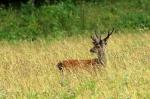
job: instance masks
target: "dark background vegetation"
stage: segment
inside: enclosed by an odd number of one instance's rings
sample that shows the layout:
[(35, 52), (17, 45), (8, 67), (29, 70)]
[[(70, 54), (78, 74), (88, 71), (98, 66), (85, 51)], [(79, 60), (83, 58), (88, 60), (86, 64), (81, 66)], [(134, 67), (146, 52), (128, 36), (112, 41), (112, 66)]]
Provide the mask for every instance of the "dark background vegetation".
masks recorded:
[(101, 31), (105, 31), (112, 28), (113, 26), (117, 31), (130, 30), (149, 30), (150, 28), (150, 0), (1, 0), (0, 3), (0, 40), (6, 40), (10, 41), (17, 40), (32, 40), (32, 41), (40, 38), (49, 39), (49, 40), (54, 39), (77, 35), (86, 35), (91, 34), (94, 30)]

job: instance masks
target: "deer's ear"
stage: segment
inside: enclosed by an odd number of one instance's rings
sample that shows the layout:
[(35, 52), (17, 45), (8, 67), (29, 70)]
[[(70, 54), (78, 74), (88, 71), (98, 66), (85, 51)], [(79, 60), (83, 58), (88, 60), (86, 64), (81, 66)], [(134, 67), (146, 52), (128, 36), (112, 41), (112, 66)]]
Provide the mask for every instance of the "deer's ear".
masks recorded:
[(104, 41), (104, 44), (107, 45), (107, 41)]

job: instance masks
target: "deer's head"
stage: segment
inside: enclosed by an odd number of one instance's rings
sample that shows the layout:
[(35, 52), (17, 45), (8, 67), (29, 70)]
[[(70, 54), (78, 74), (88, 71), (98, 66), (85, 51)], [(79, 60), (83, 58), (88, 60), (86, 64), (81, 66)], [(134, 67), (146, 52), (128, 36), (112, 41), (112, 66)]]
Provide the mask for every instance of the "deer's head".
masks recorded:
[(90, 52), (95, 53), (97, 53), (100, 57), (104, 55), (106, 44), (107, 46), (107, 42), (110, 36), (110, 34), (111, 36), (114, 30), (114, 29), (113, 27), (112, 31), (108, 31), (108, 35), (103, 39), (101, 38), (101, 34), (99, 37), (95, 31), (95, 35), (93, 36), (91, 36), (91, 38), (93, 41), (93, 43), (94, 47), (90, 49)]

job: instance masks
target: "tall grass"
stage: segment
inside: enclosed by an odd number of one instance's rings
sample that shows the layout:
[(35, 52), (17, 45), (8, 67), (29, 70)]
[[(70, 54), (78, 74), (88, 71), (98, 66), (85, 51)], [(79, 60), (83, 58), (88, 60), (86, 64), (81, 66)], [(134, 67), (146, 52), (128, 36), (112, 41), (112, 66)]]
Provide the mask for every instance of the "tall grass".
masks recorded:
[(12, 8), (6, 9), (0, 9), (0, 39), (3, 40), (11, 40), (9, 41), (16, 40), (35, 40), (41, 38), (47, 38), (51, 40), (54, 38), (63, 38), (67, 36), (67, 37), (75, 35), (85, 35), (91, 33), (91, 31), (97, 30), (101, 30), (102, 31), (107, 30), (113, 27), (120, 31), (129, 30), (139, 30), (137, 29), (149, 30), (150, 28), (150, 11), (149, 13), (150, 8), (148, 4), (150, 3), (150, 1), (148, 0), (131, 0), (133, 1), (125, 0), (127, 1), (119, 0), (109, 0), (111, 1), (102, 0), (101, 2), (97, 3), (83, 2), (82, 4), (78, 4), (76, 5), (71, 2), (65, 2), (59, 3), (55, 5), (44, 5), (38, 8), (34, 8), (33, 6), (29, 5), (24, 5), (19, 9), (10, 9)]
[(81, 37), (77, 39), (73, 38), (67, 38), (60, 41), (55, 41), (51, 43), (48, 43), (43, 40), (32, 43), (26, 42), (12, 44), (5, 42), (0, 42), (1, 47), (0, 48), (0, 95), (0, 99), (51, 99), (111, 99), (124, 99), (128, 98), (137, 99), (149, 99), (150, 90), (150, 46), (149, 44), (150, 40), (149, 38), (150, 34), (148, 31), (147, 33), (137, 34), (113, 34), (108, 43), (106, 54), (107, 54), (107, 66), (103, 69), (96, 74), (98, 75), (88, 73), (87, 71), (82, 70), (75, 73), (71, 73), (65, 72), (65, 79), (64, 86), (60, 85), (61, 76), (58, 69), (56, 68), (56, 64), (60, 61), (66, 59), (89, 59), (97, 57), (90, 54), (89, 50), (92, 46), (90, 39)]

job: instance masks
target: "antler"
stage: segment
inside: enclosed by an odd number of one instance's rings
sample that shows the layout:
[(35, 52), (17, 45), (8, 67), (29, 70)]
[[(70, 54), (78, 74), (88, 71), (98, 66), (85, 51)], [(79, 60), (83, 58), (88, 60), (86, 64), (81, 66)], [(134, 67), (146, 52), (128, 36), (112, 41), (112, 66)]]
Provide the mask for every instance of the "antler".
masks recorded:
[(99, 35), (98, 37), (96, 30), (95, 33), (96, 38), (99, 38)]
[(92, 36), (91, 35), (91, 39), (95, 42), (99, 42), (99, 40), (96, 36), (96, 38)]
[(95, 36), (91, 36), (91, 39), (95, 42), (99, 42), (101, 38), (101, 36), (99, 37), (96, 32), (95, 30)]
[(114, 30), (114, 27), (111, 32), (109, 31), (108, 30), (108, 34), (106, 38), (103, 39), (106, 41), (107, 41), (107, 40), (110, 36), (110, 34), (111, 36)]

